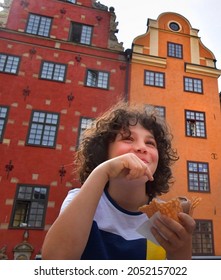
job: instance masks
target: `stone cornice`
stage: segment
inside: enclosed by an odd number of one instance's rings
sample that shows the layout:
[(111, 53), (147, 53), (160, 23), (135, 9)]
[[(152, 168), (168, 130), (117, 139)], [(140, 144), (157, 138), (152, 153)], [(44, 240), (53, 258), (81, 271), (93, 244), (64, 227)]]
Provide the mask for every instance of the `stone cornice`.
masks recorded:
[(220, 70), (216, 68), (210, 67), (194, 64), (189, 63), (185, 63), (185, 71), (188, 73), (203, 75), (211, 77), (218, 78), (221, 74), (221, 70)]
[(167, 65), (166, 58), (153, 56), (149, 55), (146, 55), (138, 53), (133, 52), (132, 57), (132, 63), (138, 63), (146, 65), (159, 67), (162, 68), (166, 68)]

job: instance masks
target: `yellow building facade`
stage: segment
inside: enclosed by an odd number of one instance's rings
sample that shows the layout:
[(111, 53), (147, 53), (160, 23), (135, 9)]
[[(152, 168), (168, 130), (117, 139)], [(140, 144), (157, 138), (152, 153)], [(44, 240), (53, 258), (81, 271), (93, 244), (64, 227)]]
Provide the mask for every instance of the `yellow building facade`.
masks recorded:
[(200, 205), (195, 209), (194, 216), (196, 220), (196, 228), (193, 241), (193, 256), (221, 256), (221, 151), (220, 147), (221, 139), (221, 119), (220, 102), (218, 90), (218, 78), (221, 72), (216, 66), (216, 60), (214, 54), (204, 46), (198, 34), (198, 30), (193, 28), (188, 20), (179, 14), (169, 12), (161, 14), (156, 20), (149, 19), (147, 25), (147, 32), (135, 38), (133, 42), (132, 49), (129, 98), (130, 102), (140, 102), (151, 105), (168, 123), (174, 136), (173, 145), (179, 154), (179, 159), (173, 167), (174, 181), (170, 192), (164, 196), (165, 200), (175, 196), (202, 197)]

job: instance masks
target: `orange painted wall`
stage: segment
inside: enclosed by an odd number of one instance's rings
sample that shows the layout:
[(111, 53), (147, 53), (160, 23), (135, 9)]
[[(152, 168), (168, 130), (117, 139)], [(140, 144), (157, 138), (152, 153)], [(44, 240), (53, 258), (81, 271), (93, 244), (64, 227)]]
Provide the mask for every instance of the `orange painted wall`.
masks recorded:
[[(187, 19), (178, 14), (170, 13), (166, 13), (160, 15), (156, 21), (149, 27), (146, 34), (141, 35), (134, 39), (133, 44), (134, 44), (131, 65), (130, 102), (140, 102), (157, 106), (164, 106), (166, 110), (166, 119), (171, 129), (174, 136), (173, 145), (177, 150), (180, 158), (173, 168), (175, 182), (170, 191), (164, 198), (168, 199), (174, 196), (183, 195), (190, 197), (195, 196), (199, 196), (203, 199), (201, 203), (194, 213), (194, 218), (199, 219), (206, 219), (214, 221), (213, 222), (215, 255), (221, 255), (221, 229), (220, 225), (221, 215), (221, 155), (220, 151), (221, 135), (221, 123), (220, 104), (218, 92), (218, 75), (210, 76), (204, 73), (204, 75), (197, 73), (187, 73), (185, 70), (185, 63), (195, 64), (191, 62), (192, 56), (191, 50), (196, 51), (191, 46), (192, 37), (190, 32), (196, 32), (191, 26)], [(209, 164), (210, 187), (210, 192), (206, 193), (188, 192), (187, 161), (206, 162)], [(185, 109), (205, 112), (206, 118), (206, 138), (185, 137)], [(144, 70), (150, 70), (165, 73), (165, 88), (154, 87), (144, 85)], [(184, 91), (184, 76), (203, 80), (203, 94), (192, 93)], [(208, 67), (206, 59), (214, 60), (214, 55), (198, 39), (199, 57), (199, 65)], [(183, 45), (183, 59), (173, 58), (167, 56), (167, 42), (171, 42)], [(164, 58), (165, 63), (163, 67), (159, 67), (158, 63), (152, 64), (145, 62), (149, 56), (151, 58), (151, 50), (155, 57)], [(167, 27), (170, 21), (178, 22), (183, 29), (179, 32), (173, 32)], [(156, 38), (151, 36), (157, 30), (158, 43), (151, 45), (151, 38)], [(212, 154), (216, 154), (216, 159), (212, 159)], [(137, 61), (137, 56), (142, 57)]]

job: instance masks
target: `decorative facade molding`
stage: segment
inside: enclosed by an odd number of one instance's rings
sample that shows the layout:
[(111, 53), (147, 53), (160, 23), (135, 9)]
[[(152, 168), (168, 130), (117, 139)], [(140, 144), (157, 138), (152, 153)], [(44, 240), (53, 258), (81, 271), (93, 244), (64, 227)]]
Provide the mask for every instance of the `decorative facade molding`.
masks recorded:
[(185, 69), (187, 73), (189, 73), (203, 75), (211, 77), (218, 78), (221, 74), (221, 70), (217, 69), (213, 67), (210, 67), (199, 65), (189, 63), (185, 63)]
[(167, 66), (167, 62), (166, 58), (154, 56), (141, 54), (142, 53), (137, 53), (133, 52), (132, 57), (132, 63), (140, 63), (146, 65), (158, 67), (162, 68), (166, 68)]
[(123, 45), (123, 43), (119, 43), (118, 40), (117, 36), (114, 34), (118, 33), (119, 30), (117, 29), (118, 23), (116, 20), (115, 9), (112, 7), (111, 6), (109, 10), (111, 15), (110, 20), (109, 38), (108, 45), (109, 49), (117, 50), (118, 51), (122, 51), (124, 50)]
[(0, 11), (0, 27), (5, 27), (7, 22), (8, 17), (10, 8), (13, 0), (4, 0), (4, 3), (0, 3), (0, 7), (4, 9)]
[(102, 4), (98, 1), (98, 3), (96, 0), (92, 0), (92, 7), (94, 7), (94, 8), (106, 11), (108, 10), (108, 7)]

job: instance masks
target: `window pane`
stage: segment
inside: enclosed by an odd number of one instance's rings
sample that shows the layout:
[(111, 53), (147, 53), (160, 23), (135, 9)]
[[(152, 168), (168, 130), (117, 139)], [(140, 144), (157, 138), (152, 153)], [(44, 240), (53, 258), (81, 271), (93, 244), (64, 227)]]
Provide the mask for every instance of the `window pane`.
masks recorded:
[(89, 86), (96, 87), (97, 82), (98, 78), (98, 76), (97, 72), (93, 71), (88, 71), (87, 80), (87, 85)]
[(1, 142), (3, 138), (3, 134), (6, 124), (7, 117), (8, 113), (8, 107), (6, 107), (0, 106), (0, 142)]
[(91, 40), (92, 28), (93, 27), (87, 26), (82, 26), (81, 41), (82, 44), (85, 44), (90, 45)]
[(0, 54), (0, 71), (4, 71), (4, 69), (6, 62), (7, 56), (3, 54)]
[(80, 123), (79, 134), (78, 139), (78, 143), (80, 143), (80, 140), (81, 142), (83, 132), (88, 128), (91, 127), (93, 119), (91, 118), (83, 118), (82, 116)]
[(101, 88), (108, 88), (108, 73), (100, 72), (99, 71), (98, 82), (98, 87)]

